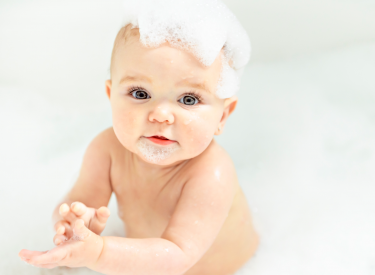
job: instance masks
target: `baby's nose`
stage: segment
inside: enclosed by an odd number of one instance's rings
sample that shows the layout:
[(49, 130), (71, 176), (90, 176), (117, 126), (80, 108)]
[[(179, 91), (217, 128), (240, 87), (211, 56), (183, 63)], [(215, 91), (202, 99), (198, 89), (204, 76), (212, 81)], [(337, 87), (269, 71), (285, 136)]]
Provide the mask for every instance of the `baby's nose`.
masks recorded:
[(172, 112), (168, 106), (166, 105), (168, 104), (161, 104), (157, 106), (150, 112), (149, 117), (149, 121), (154, 122), (161, 122), (159, 123), (167, 122), (165, 123), (170, 124), (174, 123), (174, 116)]

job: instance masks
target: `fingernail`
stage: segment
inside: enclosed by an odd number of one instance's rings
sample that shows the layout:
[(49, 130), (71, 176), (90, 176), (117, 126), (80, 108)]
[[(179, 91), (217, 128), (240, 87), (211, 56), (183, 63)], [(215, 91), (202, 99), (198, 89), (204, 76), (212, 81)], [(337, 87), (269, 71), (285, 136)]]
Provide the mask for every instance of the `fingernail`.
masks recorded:
[(110, 216), (110, 212), (109, 209), (104, 209), (106, 208), (102, 209), (103, 210), (99, 211), (101, 215), (106, 216)]
[(56, 239), (55, 244), (58, 245), (62, 242), (61, 241), (60, 239)]
[(66, 204), (62, 204), (60, 207), (60, 213), (65, 213), (69, 211), (69, 206)]

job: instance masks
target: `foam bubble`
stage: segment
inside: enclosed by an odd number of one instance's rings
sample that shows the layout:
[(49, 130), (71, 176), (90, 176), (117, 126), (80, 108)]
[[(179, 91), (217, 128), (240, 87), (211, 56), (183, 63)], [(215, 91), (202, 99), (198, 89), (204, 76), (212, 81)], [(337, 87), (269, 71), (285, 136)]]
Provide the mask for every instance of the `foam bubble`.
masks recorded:
[(81, 241), (85, 238), (78, 235), (74, 234), (71, 238), (71, 240), (80, 241)]
[[(200, 62), (206, 66), (211, 66), (224, 46), (224, 53), (227, 60), (232, 60), (232, 67), (223, 63), (223, 67), (221, 79), (226, 85), (221, 84), (221, 89), (218, 94), (219, 97), (229, 97), (235, 94), (239, 87), (239, 79), (245, 66), (249, 62), (251, 48), (249, 38), (245, 30), (231, 11), (220, 0), (125, 0), (125, 25), (130, 23), (135, 27), (139, 28), (140, 36), (140, 42), (147, 47), (156, 47), (165, 42), (169, 42), (174, 47), (188, 51), (195, 55)], [(226, 78), (229, 80), (222, 80)]]
[(149, 141), (144, 138), (142, 138), (137, 142), (137, 146), (140, 152), (143, 156), (145, 158), (149, 161), (153, 163), (158, 163), (163, 160), (168, 158), (171, 154), (177, 150), (179, 148), (175, 145), (166, 147), (160, 145), (153, 144)]
[(239, 90), (240, 82), (240, 77), (230, 66), (226, 57), (227, 56), (222, 55), (222, 69), (219, 80), (216, 93), (219, 98), (228, 98), (232, 96)]

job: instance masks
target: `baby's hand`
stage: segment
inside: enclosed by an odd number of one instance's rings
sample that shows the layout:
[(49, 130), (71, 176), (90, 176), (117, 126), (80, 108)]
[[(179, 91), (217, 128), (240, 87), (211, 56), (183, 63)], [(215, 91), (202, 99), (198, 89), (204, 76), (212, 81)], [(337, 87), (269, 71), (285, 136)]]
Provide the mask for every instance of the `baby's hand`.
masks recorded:
[(103, 238), (95, 234), (84, 226), (84, 221), (77, 219), (77, 221), (71, 225), (74, 232), (74, 237), (49, 251), (40, 252), (23, 249), (19, 252), (19, 255), (23, 261), (38, 267), (45, 268), (53, 268), (58, 266), (77, 267), (82, 267), (86, 266), (90, 268), (95, 265), (100, 255), (103, 248)]
[(61, 244), (62, 242), (70, 239), (73, 235), (72, 225), (79, 219), (84, 220), (84, 224), (89, 230), (98, 235), (104, 230), (108, 217), (110, 216), (110, 212), (108, 208), (103, 206), (98, 209), (87, 207), (81, 202), (73, 202), (70, 207), (65, 203), (60, 206), (59, 212), (62, 219), (55, 224), (54, 228), (56, 232), (54, 239), (54, 243), (57, 245)]

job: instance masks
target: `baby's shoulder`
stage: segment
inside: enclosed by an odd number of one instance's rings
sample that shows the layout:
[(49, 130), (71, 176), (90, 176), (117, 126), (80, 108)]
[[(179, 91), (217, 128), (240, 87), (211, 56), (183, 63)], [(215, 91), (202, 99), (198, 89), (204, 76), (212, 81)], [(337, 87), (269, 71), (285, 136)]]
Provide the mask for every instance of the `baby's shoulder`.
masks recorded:
[(110, 154), (117, 149), (121, 145), (116, 136), (114, 132), (113, 127), (111, 127), (104, 130), (97, 135), (92, 141), (90, 146), (94, 146), (103, 151), (105, 151)]
[(227, 180), (233, 182), (237, 182), (237, 177), (235, 169), (233, 162), (231, 158), (224, 148), (219, 145), (214, 139), (204, 152), (203, 152), (192, 161), (191, 160), (190, 169), (191, 171), (195, 171), (191, 176), (198, 177), (206, 177), (219, 178), (222, 180)]

